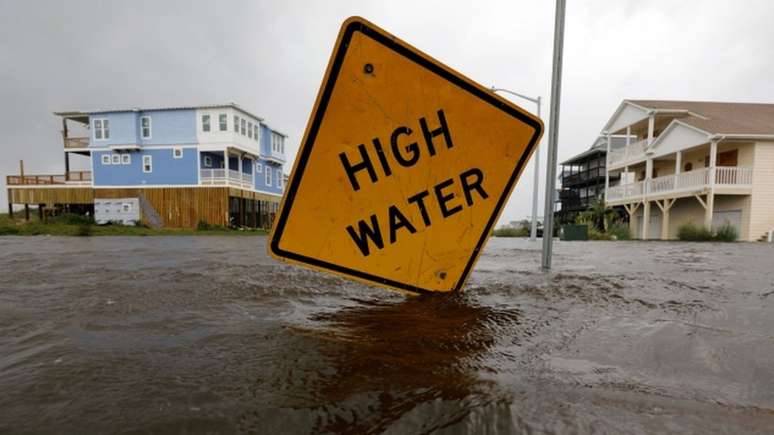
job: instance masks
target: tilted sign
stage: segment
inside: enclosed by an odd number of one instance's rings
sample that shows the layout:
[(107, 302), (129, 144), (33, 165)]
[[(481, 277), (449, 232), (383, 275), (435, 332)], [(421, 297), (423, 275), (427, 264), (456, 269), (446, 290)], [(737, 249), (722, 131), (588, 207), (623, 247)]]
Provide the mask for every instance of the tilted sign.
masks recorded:
[(542, 121), (362, 18), (352, 17), (343, 24), (304, 137), (271, 236), (270, 253), (277, 258), (373, 284), (415, 293), (461, 290), (543, 130)]

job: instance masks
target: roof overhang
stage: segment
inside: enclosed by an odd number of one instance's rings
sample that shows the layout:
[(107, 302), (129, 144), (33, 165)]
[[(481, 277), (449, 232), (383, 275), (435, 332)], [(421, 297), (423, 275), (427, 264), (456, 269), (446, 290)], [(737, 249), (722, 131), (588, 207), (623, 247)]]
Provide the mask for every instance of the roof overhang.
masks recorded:
[(117, 151), (137, 151), (141, 149), (140, 145), (134, 144), (117, 144), (115, 145), (111, 145), (110, 144), (109, 149)]

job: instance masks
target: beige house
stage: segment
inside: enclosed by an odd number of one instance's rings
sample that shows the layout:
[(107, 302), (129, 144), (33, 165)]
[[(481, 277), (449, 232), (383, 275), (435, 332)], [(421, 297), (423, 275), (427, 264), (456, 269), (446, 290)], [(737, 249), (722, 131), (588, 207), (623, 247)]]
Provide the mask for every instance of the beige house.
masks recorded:
[[(686, 101), (624, 100), (602, 130), (607, 137), (623, 134), (628, 136), (626, 148), (616, 150), (608, 149), (605, 199), (608, 206), (623, 206), (629, 214), (632, 234), (641, 239), (676, 239), (679, 225), (689, 222), (714, 228), (727, 222), (737, 228), (740, 240), (753, 241), (763, 239), (774, 229), (774, 104), (727, 103)], [(613, 174), (620, 174), (620, 184), (610, 187), (609, 179)]]

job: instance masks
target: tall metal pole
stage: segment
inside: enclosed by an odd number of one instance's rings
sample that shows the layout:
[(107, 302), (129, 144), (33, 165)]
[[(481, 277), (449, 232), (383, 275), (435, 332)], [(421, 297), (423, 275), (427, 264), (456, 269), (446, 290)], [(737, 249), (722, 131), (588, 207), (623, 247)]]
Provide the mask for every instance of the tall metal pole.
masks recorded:
[(552, 85), (550, 107), (549, 138), (549, 145), (547, 155), (547, 168), (543, 240), (542, 267), (545, 271), (551, 268), (553, 235), (554, 196), (556, 172), (558, 135), (561, 89), (565, 11), (565, 0), (557, 0), (556, 2), (553, 56)]
[[(530, 241), (535, 241), (537, 234), (537, 215), (539, 191), (540, 152), (540, 144), (538, 143), (535, 149), (533, 160), (535, 164), (534, 170), (533, 196)], [(537, 116), (542, 119), (541, 116), (541, 107), (542, 97), (540, 96), (534, 98), (506, 89), (493, 87), (492, 85), (491, 90), (494, 92), (502, 91), (534, 103), (537, 105)]]
[[(538, 207), (539, 185), (540, 157), (540, 147), (538, 142), (534, 154), (534, 173), (532, 205), (532, 217), (531, 224), (530, 241), (535, 241), (537, 236), (537, 217)], [(541, 97), (537, 96), (537, 116), (542, 119), (541, 116)], [(545, 230), (545, 223), (544, 228)]]

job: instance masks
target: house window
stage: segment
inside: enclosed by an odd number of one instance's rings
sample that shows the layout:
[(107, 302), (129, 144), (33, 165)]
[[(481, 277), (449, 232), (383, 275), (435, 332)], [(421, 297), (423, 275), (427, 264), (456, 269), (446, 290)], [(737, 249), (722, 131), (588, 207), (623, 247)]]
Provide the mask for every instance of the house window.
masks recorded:
[(101, 161), (102, 165), (110, 165), (111, 163), (111, 156), (108, 154), (102, 154), (101, 157)]
[(178, 147), (174, 148), (173, 149), (173, 158), (177, 159), (181, 159), (183, 156), (183, 149)]
[(143, 158), (143, 172), (146, 173), (151, 173), (152, 171), (152, 156), (150, 155), (144, 155)]
[(130, 165), (131, 163), (131, 155), (127, 153), (123, 154), (121, 154), (121, 164), (124, 165)]
[(110, 138), (109, 127), (109, 119), (94, 119), (94, 140), (105, 140)]
[(276, 183), (278, 188), (282, 188), (282, 178), (283, 178), (281, 169), (278, 169), (277, 172), (277, 178)]
[(225, 114), (220, 114), (219, 117), (219, 131), (227, 131), (227, 115)]
[(235, 133), (239, 133), (239, 117), (235, 115), (236, 116), (233, 116), (234, 131)]
[(271, 169), (267, 168), (267, 169), (265, 172), (265, 182), (266, 186), (271, 186), (272, 184), (272, 173)]
[(272, 151), (277, 153), (281, 153), (284, 154), (284, 137), (281, 135), (277, 133), (272, 133)]
[(240, 121), (241, 133), (243, 136), (246, 135), (246, 121), (243, 117)]
[(112, 157), (112, 159), (111, 163), (114, 165), (120, 165), (121, 163), (121, 156), (118, 154), (112, 154), (111, 159)]
[(261, 173), (263, 168), (263, 165), (260, 163), (256, 163), (256, 173)]
[(151, 138), (151, 118), (148, 116), (145, 116), (141, 117), (141, 136), (143, 139), (147, 139)]
[(202, 115), (202, 131), (205, 132), (210, 132), (211, 128), (210, 123), (210, 115)]
[(247, 128), (248, 133), (248, 137), (252, 139), (253, 137), (253, 125), (250, 121), (250, 123), (248, 123), (248, 130)]
[(123, 203), (122, 206), (122, 212), (127, 213), (131, 212), (132, 208), (131, 203)]
[(212, 168), (212, 160), (211, 156), (207, 155), (205, 156), (204, 157), (204, 161), (203, 159), (204, 167), (210, 168), (211, 166)]
[(259, 139), (259, 126), (260, 125), (256, 124), (254, 126), (254, 138), (257, 142)]

